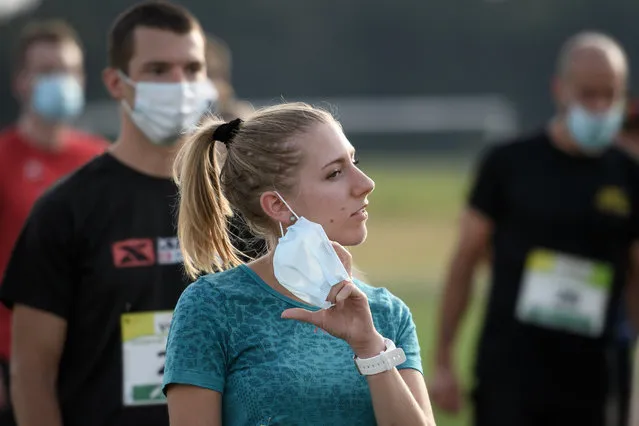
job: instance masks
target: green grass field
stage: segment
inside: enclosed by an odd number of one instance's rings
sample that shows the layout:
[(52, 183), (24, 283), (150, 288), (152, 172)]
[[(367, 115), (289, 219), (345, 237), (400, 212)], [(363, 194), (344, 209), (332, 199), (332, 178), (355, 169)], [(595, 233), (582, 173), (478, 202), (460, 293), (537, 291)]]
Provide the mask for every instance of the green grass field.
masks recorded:
[[(354, 260), (358, 268), (363, 272), (365, 280), (376, 286), (384, 286), (403, 299), (412, 310), (419, 334), (425, 371), (427, 379), (432, 365), (440, 290), (449, 257), (457, 236), (457, 221), (461, 211), (469, 182), (471, 170), (469, 162), (438, 158), (397, 159), (363, 158), (361, 168), (376, 181), (376, 190), (370, 197), (369, 237), (366, 243), (352, 249)], [(471, 384), (471, 371), (477, 332), (481, 319), (482, 299), (479, 294), (474, 299), (461, 333), (455, 358), (467, 390)], [(456, 426), (469, 425), (470, 406), (467, 402), (465, 411), (458, 416), (448, 416), (435, 410), (438, 426)]]

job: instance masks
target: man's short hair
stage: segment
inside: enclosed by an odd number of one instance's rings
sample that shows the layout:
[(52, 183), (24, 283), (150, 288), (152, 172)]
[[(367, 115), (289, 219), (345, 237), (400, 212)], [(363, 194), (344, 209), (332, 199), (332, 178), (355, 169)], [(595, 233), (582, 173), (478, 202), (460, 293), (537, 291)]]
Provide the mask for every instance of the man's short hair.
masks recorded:
[(564, 43), (560, 50), (557, 63), (557, 71), (559, 75), (565, 75), (573, 59), (575, 52), (584, 48), (596, 48), (607, 53), (613, 59), (627, 71), (627, 56), (623, 48), (619, 42), (611, 36), (604, 33), (593, 31), (583, 31), (572, 36)]
[(127, 74), (129, 63), (134, 53), (134, 32), (139, 27), (143, 27), (170, 31), (180, 35), (189, 33), (195, 29), (202, 29), (199, 21), (184, 7), (166, 1), (157, 0), (153, 1), (145, 1), (126, 10), (116, 19), (109, 33), (108, 44), (108, 54), (109, 66), (121, 70)]
[(77, 33), (67, 22), (61, 19), (47, 19), (29, 22), (23, 29), (20, 34), (15, 48), (13, 66), (15, 71), (19, 71), (23, 69), (25, 64), (27, 50), (35, 44), (43, 42), (47, 43), (56, 43), (71, 42), (82, 48), (81, 42)]

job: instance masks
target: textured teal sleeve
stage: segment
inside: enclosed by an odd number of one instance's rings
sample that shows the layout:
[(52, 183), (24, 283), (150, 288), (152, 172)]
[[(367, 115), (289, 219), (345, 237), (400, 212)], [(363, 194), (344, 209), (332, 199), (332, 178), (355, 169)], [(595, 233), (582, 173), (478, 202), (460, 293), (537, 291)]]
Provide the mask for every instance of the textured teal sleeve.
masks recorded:
[(400, 304), (400, 310), (399, 327), (397, 341), (395, 343), (397, 347), (401, 347), (405, 352), (407, 360), (402, 364), (398, 366), (398, 369), (413, 369), (417, 370), (423, 374), (423, 370), (419, 343), (416, 328), (409, 308), (400, 299), (396, 299), (396, 303)]
[(174, 384), (190, 385), (209, 389), (220, 392), (224, 389), (226, 372), (227, 356), (228, 330), (224, 296), (202, 277), (183, 292), (176, 306), (171, 323), (167, 344), (165, 369), (163, 383), (163, 390), (166, 394), (167, 386)]

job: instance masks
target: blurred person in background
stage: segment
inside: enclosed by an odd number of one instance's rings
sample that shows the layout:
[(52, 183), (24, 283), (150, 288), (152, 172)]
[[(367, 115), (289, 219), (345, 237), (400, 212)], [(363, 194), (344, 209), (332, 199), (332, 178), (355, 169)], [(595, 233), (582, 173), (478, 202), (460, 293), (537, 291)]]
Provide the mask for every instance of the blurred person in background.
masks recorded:
[[(627, 426), (627, 418), (629, 411), (631, 387), (632, 387), (632, 352), (634, 348), (637, 334), (626, 314), (625, 304), (621, 303), (618, 321), (618, 340), (614, 342), (613, 351), (613, 357), (617, 371), (615, 382), (620, 410), (620, 426)], [(626, 115), (623, 124), (622, 129), (617, 138), (618, 145), (632, 156), (639, 162), (639, 99), (634, 98), (627, 101)]]
[(626, 114), (622, 129), (617, 138), (618, 145), (632, 155), (639, 162), (639, 97), (628, 100)]
[(620, 426), (627, 426), (629, 413), (630, 399), (632, 384), (633, 352), (636, 341), (636, 332), (629, 319), (626, 313), (627, 311), (626, 306), (628, 301), (622, 299), (619, 304), (618, 314), (616, 319), (616, 328), (614, 337), (610, 343), (610, 357), (609, 362), (611, 370), (610, 385), (611, 387), (610, 394), (613, 406), (618, 414), (618, 420), (617, 424)]
[[(194, 278), (206, 273), (184, 292), (176, 308), (167, 346), (165, 384), (172, 426), (208, 425), (242, 426), (274, 424), (301, 425), (435, 425), (423, 375), (417, 332), (408, 306), (384, 288), (373, 288), (352, 277), (350, 255), (343, 246), (357, 246), (366, 239), (367, 201), (375, 183), (359, 169), (355, 151), (337, 122), (328, 112), (300, 103), (278, 105), (259, 110), (246, 121), (236, 120), (225, 123), (209, 120), (183, 147), (176, 160), (176, 179), (180, 188), (179, 231), (187, 273)], [(247, 264), (238, 259), (224, 224), (224, 211), (233, 206), (244, 214), (254, 232), (270, 242), (268, 254)], [(227, 151), (223, 162), (217, 153), (217, 144)], [(227, 270), (213, 274), (214, 268)]]
[[(235, 92), (232, 82), (232, 56), (228, 45), (220, 38), (211, 34), (206, 34), (206, 58), (207, 74), (215, 86), (218, 93), (218, 98), (216, 104), (216, 114), (226, 121), (230, 121), (239, 118), (247, 118), (254, 110), (248, 102), (241, 101), (235, 97)], [(234, 211), (229, 224), (229, 233), (235, 237), (236, 244), (241, 245), (244, 260), (250, 260), (261, 256), (267, 251), (266, 243), (263, 239), (253, 235), (240, 212)]]
[(12, 408), (19, 426), (168, 426), (166, 401), (161, 391), (166, 335), (174, 306), (188, 282), (183, 272), (182, 259), (175, 228), (175, 210), (177, 189), (170, 177), (174, 155), (186, 129), (193, 127), (215, 100), (216, 92), (206, 73), (204, 34), (197, 19), (183, 7), (166, 2), (140, 2), (117, 17), (108, 36), (108, 66), (102, 74), (106, 88), (121, 108), (119, 137), (107, 152), (65, 178), (37, 201), (19, 237), (0, 290), (1, 301), (13, 311), (11, 383)]
[[(43, 20), (30, 22), (20, 34), (15, 50), (13, 65), (13, 91), (20, 105), (20, 113), (17, 123), (0, 132), (0, 277), (4, 274), (14, 244), (34, 202), (53, 183), (99, 154), (104, 152), (108, 145), (102, 138), (73, 129), (69, 123), (82, 112), (84, 105), (84, 84), (85, 80), (82, 49), (77, 33), (63, 20)], [(10, 355), (10, 311), (3, 307), (0, 310), (0, 364), (3, 376), (0, 385), (0, 407), (7, 403), (8, 362)]]
[(209, 77), (213, 82), (219, 94), (217, 106), (217, 113), (225, 120), (229, 121), (238, 118), (245, 118), (253, 112), (252, 106), (247, 102), (237, 99), (232, 81), (232, 53), (226, 42), (220, 38), (211, 34), (207, 34), (207, 53), (206, 57), (207, 63), (207, 73)]
[(628, 74), (627, 56), (617, 41), (601, 33), (579, 33), (566, 42), (560, 54), (553, 92), (559, 110), (546, 128), (534, 134), (491, 147), (482, 158), (461, 224), (459, 240), (450, 265), (441, 308), (440, 327), (431, 392), (434, 403), (447, 411), (458, 412), (462, 401), (460, 385), (453, 363), (454, 345), (459, 324), (467, 308), (475, 269), (491, 248), (492, 283), (475, 366), (474, 423), (479, 426), (605, 425), (610, 372), (607, 360), (609, 346), (616, 338), (618, 306), (625, 290), (631, 318), (636, 319), (639, 300), (639, 168), (629, 155), (612, 146), (623, 122)]
[(630, 417), (629, 426), (639, 426), (639, 345), (635, 345), (634, 350), (633, 359), (632, 384), (630, 403), (629, 412), (630, 410)]

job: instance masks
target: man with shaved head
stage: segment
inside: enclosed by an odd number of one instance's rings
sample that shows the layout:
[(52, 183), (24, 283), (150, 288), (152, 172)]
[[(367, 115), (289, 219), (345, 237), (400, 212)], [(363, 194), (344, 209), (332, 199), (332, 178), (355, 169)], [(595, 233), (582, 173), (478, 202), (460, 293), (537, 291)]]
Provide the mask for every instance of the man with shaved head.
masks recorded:
[(493, 145), (482, 156), (461, 223), (460, 238), (452, 258), (443, 298), (435, 370), (430, 390), (433, 401), (446, 411), (459, 411), (463, 399), (453, 361), (456, 332), (468, 304), (474, 273), (489, 249), (492, 273), (488, 304), (478, 347), (473, 397), (475, 426), (562, 426), (569, 425), (604, 426), (611, 373), (606, 354), (614, 339), (615, 323), (623, 294), (628, 294), (630, 316), (637, 319), (639, 254), (639, 166), (625, 153), (613, 146), (624, 116), (628, 71), (627, 57), (619, 44), (608, 35), (588, 32), (575, 35), (561, 49), (552, 87), (557, 112), (543, 129), (504, 144)]
[[(619, 318), (618, 333), (618, 340), (613, 352), (617, 361), (617, 379), (618, 397), (621, 414), (619, 426), (630, 426), (639, 425), (639, 412), (635, 413), (635, 422), (627, 423), (624, 417), (628, 415), (630, 408), (630, 395), (632, 383), (632, 355), (636, 345), (637, 331), (626, 317), (623, 304)], [(639, 98), (635, 97), (627, 101), (625, 117), (621, 130), (617, 138), (617, 143), (620, 148), (625, 150), (639, 162)], [(639, 362), (635, 362), (638, 367)], [(635, 394), (635, 404), (637, 403)], [(639, 351), (636, 352), (639, 357)]]

